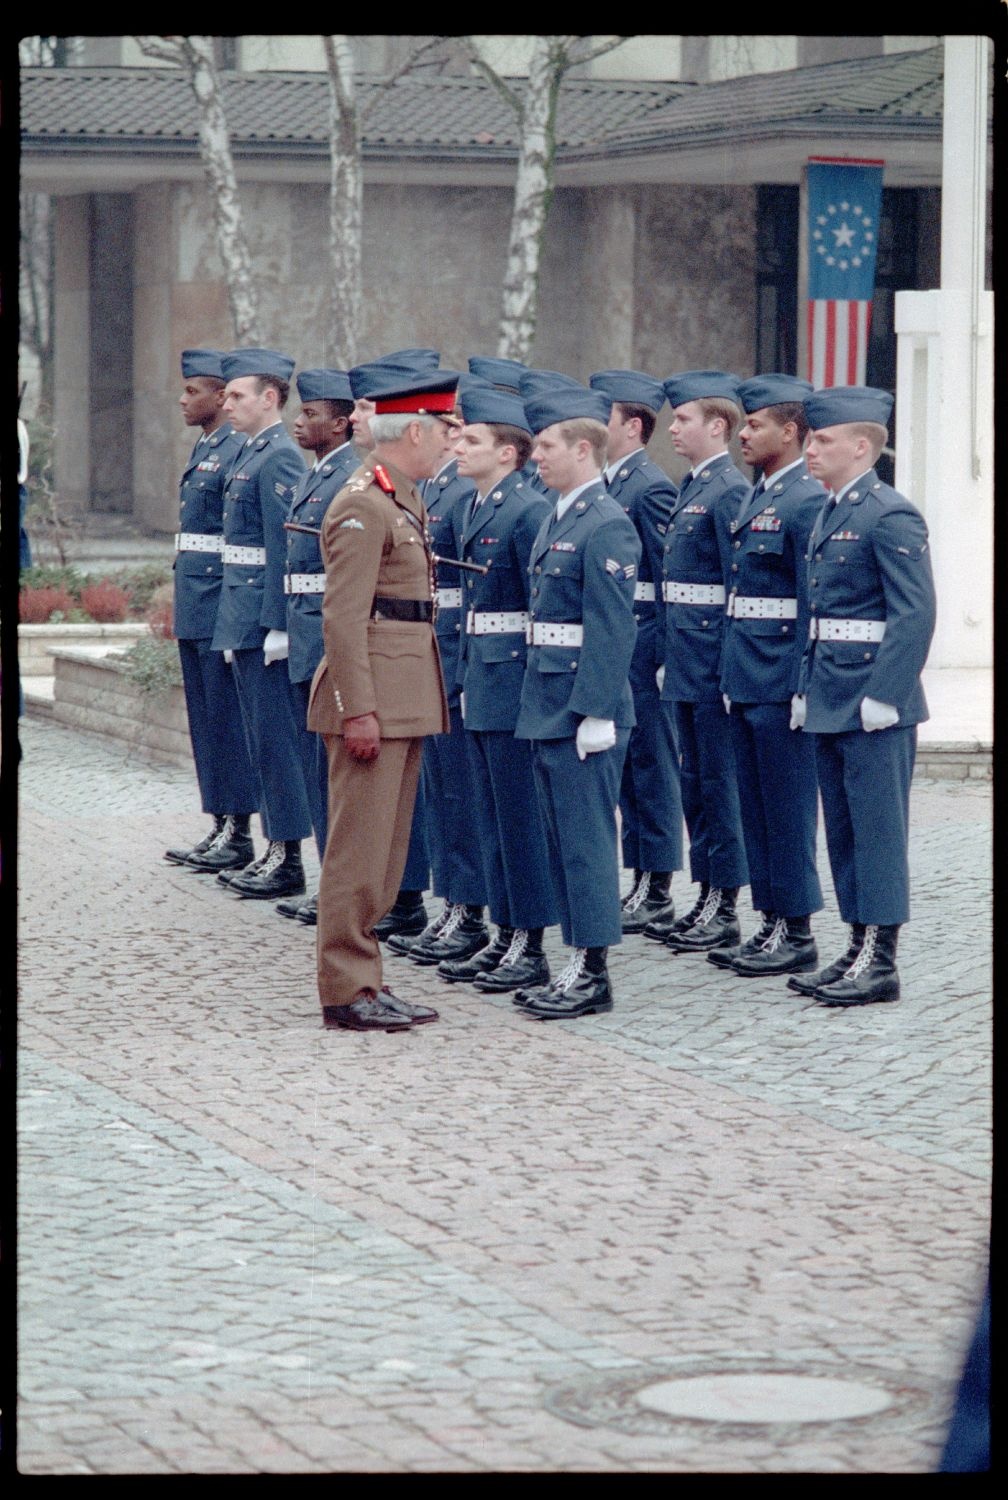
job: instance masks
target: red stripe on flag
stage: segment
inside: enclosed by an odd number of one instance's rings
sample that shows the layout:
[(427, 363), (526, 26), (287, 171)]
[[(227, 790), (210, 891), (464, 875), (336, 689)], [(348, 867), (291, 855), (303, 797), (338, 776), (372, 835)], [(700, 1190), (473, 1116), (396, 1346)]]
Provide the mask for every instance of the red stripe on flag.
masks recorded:
[(807, 360), (808, 364), (807, 379), (814, 381), (815, 350), (814, 337), (814, 317), (815, 301), (809, 300), (807, 304)]
[(836, 303), (830, 299), (826, 304), (825, 364), (824, 373), (824, 387), (835, 385), (836, 335)]
[(848, 337), (847, 384), (854, 385), (858, 383), (858, 358), (859, 348), (858, 325), (860, 303), (851, 300), (848, 304)]

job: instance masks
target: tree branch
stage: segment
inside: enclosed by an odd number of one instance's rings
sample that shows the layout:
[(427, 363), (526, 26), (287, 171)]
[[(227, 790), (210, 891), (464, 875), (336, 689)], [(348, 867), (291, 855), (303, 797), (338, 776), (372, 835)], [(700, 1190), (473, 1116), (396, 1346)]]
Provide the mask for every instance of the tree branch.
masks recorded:
[(416, 47), (400, 66), (378, 81), (373, 88), (367, 103), (358, 105), (361, 122), (367, 119), (369, 113), (384, 91), (392, 87), (398, 80), (419, 67), (425, 67), (437, 60), (432, 58), (422, 61), (427, 54), (441, 47), (451, 38), (445, 35), (437, 35)]
[(182, 38), (138, 35), (134, 35), (134, 39), (144, 54), (152, 58), (180, 65), (185, 61), (185, 51)]
[(523, 106), (521, 98), (483, 57), (470, 35), (457, 38), (463, 45), (468, 54), (473, 65), (495, 89), (520, 118), (522, 113)]
[(614, 36), (604, 43), (600, 44), (592, 50), (582, 55), (574, 55), (577, 51), (577, 42), (589, 40), (583, 37), (576, 39), (575, 44), (570, 50), (570, 66), (581, 66), (615, 49), (631, 38), (635, 34), (628, 34), (619, 36)]

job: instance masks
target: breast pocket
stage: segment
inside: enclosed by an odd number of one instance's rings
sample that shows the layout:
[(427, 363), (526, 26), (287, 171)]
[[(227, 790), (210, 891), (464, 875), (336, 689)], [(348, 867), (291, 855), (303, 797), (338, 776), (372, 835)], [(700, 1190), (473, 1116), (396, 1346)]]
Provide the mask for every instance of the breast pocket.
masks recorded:
[(480, 659), (487, 664), (495, 664), (517, 662), (524, 664), (526, 653), (525, 641), (520, 636), (500, 635), (480, 638)]
[(553, 675), (562, 673), (568, 676), (576, 672), (579, 662), (579, 655), (578, 651), (560, 647), (542, 647), (537, 649), (537, 657), (536, 668), (540, 673)]
[(747, 560), (758, 559), (762, 556), (775, 557), (779, 558), (784, 551), (785, 541), (784, 531), (770, 532), (750, 532), (745, 536), (743, 552)]

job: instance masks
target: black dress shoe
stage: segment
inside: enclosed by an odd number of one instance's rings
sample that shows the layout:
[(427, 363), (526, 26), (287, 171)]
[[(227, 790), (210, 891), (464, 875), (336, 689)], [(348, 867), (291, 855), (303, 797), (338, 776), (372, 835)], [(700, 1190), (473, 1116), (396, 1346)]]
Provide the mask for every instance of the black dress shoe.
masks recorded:
[(895, 958), (899, 927), (868, 924), (865, 928), (864, 938), (859, 953), (842, 976), (833, 982), (818, 987), (814, 992), (815, 999), (825, 1006), (850, 1007), (873, 1003), (898, 1001), (900, 997), (900, 983)]
[(171, 848), (165, 851), (163, 856), (166, 861), (176, 864), (185, 864), (191, 856), (204, 854), (221, 832), (225, 822), (225, 815), (213, 815), (213, 826), (210, 832), (192, 847), (186, 848)]
[(278, 914), (293, 919), (297, 918), (306, 898), (295, 894), (276, 903), (275, 908)]
[(407, 954), (418, 944), (429, 945), (440, 933), (450, 918), (453, 906), (446, 901), (441, 913), (426, 925), (418, 935), (406, 933), (395, 933), (385, 941), (390, 952), (403, 956)]
[(506, 993), (510, 991), (539, 989), (549, 985), (550, 973), (548, 962), (542, 951), (542, 930), (515, 929), (507, 951), (496, 967), (486, 972), (474, 980), (474, 988), (483, 993)]
[(773, 913), (763, 912), (761, 924), (757, 931), (746, 941), (726, 947), (713, 949), (706, 954), (707, 961), (713, 965), (721, 968), (730, 969), (738, 958), (755, 952), (772, 934), (776, 919)]
[(849, 946), (844, 954), (819, 971), (804, 975), (792, 974), (787, 981), (787, 988), (797, 993), (807, 996), (813, 995), (816, 989), (829, 984), (842, 977), (857, 956), (863, 941), (865, 929), (864, 924), (852, 924)]
[(221, 831), (208, 848), (202, 853), (195, 853), (186, 860), (186, 866), (202, 873), (216, 873), (241, 869), (254, 860), (255, 854), (253, 842), (249, 831), (249, 816), (228, 815)]
[(423, 932), (427, 923), (427, 912), (419, 893), (411, 892), (407, 895), (401, 892), (394, 905), (374, 926), (372, 930), (374, 935), (381, 940), (386, 940), (396, 934), (416, 936)]
[(741, 932), (735, 906), (738, 889), (718, 888), (712, 886), (702, 909), (694, 923), (684, 931), (672, 933), (665, 941), (665, 945), (675, 952), (705, 952), (714, 948), (727, 947), (740, 942)]
[(596, 949), (576, 949), (568, 965), (546, 991), (536, 994), (529, 992), (529, 997), (523, 1007), (524, 1013), (541, 1020), (575, 1018), (582, 1015), (607, 1012), (613, 1009), (613, 1000), (605, 958), (606, 948)]
[(433, 1008), (406, 1001), (394, 995), (387, 986), (382, 986), (377, 998), (386, 1007), (398, 1015), (407, 1019), (414, 1025), (419, 1025), (434, 1021), (439, 1018), (439, 1013)]
[(741, 952), (732, 966), (736, 974), (745, 977), (754, 977), (807, 972), (816, 969), (819, 961), (816, 943), (810, 931), (808, 918), (790, 919), (778, 917), (769, 936), (754, 952)]
[(271, 899), (305, 891), (305, 880), (300, 851), (300, 840), (285, 841), (278, 840), (270, 842), (264, 862), (258, 871), (249, 875), (242, 873), (234, 877), (230, 883), (230, 890), (244, 898), (251, 899)]
[(621, 926), (624, 934), (642, 933), (651, 922), (675, 922), (674, 904), (669, 897), (670, 873), (645, 871), (640, 874), (638, 884), (621, 907)]
[(323, 1024), (326, 1029), (348, 1029), (362, 1031), (382, 1030), (388, 1032), (410, 1030), (413, 1022), (403, 1014), (393, 1009), (369, 991), (362, 991), (348, 1005), (334, 1006), (323, 1006)]
[(513, 928), (500, 927), (494, 939), (469, 957), (461, 959), (442, 959), (437, 966), (438, 974), (449, 983), (471, 981), (495, 969), (512, 945)]
[(483, 918), (483, 907), (469, 907), (459, 904), (454, 907), (452, 913), (441, 932), (431, 943), (418, 943), (407, 952), (406, 957), (412, 962), (422, 966), (433, 966), (445, 959), (463, 959), (473, 955), (488, 943), (489, 933)]
[(318, 900), (318, 894), (316, 893), (300, 903), (297, 913), (297, 919), (304, 924), (311, 926), (317, 926)]
[(681, 917), (675, 918), (673, 910), (666, 914), (661, 914), (651, 919), (643, 929), (644, 936), (664, 943), (671, 934), (687, 930), (696, 920), (703, 908), (709, 891), (709, 886), (701, 883), (700, 892), (691, 909)]

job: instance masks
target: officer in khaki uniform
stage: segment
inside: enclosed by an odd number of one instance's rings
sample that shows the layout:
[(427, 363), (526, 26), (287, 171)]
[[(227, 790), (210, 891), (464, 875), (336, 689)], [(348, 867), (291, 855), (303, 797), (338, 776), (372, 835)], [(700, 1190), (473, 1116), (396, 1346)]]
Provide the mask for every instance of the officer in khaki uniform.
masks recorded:
[(308, 725), (324, 736), (329, 764), (329, 829), (319, 888), (317, 933), (318, 985), (325, 1027), (361, 1030), (399, 1030), (437, 1018), (436, 1011), (399, 1000), (382, 983), (382, 961), (374, 926), (394, 903), (406, 862), (424, 735), (449, 731), (447, 705), (432, 621), (431, 564), (425, 533), (426, 513), (415, 484), (437, 470), (455, 435), (456, 375), (391, 377), (385, 387), (371, 388), (376, 413), (369, 421), (376, 446), (367, 463), (334, 498), (326, 514), (320, 541), (327, 576), (323, 604), (324, 655), (311, 686)]

